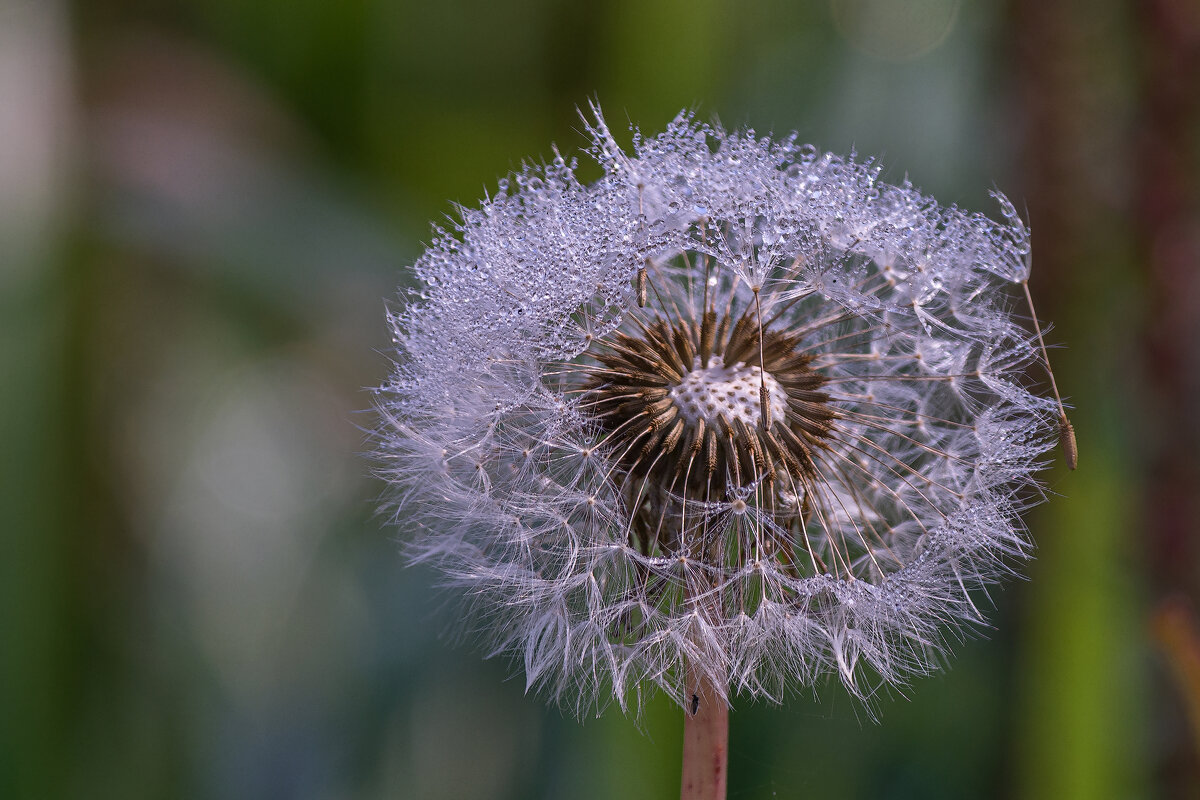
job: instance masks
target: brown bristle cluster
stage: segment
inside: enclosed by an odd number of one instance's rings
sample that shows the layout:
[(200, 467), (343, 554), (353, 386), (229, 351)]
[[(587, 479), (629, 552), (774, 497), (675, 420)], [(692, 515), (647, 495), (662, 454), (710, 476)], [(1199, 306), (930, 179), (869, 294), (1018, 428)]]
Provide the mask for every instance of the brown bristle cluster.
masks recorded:
[(826, 447), (837, 415), (822, 388), (827, 379), (811, 368), (813, 357), (800, 351), (800, 336), (762, 327), (753, 309), (734, 319), (709, 310), (700, 320), (655, 318), (639, 325), (639, 336), (617, 331), (587, 354), (598, 363), (589, 369), (587, 386), (592, 414), (607, 433), (605, 445), (628, 477), (635, 477), (647, 496), (671, 495), (697, 501), (733, 501), (738, 490), (761, 482), (799, 495), (815, 474), (814, 453)]

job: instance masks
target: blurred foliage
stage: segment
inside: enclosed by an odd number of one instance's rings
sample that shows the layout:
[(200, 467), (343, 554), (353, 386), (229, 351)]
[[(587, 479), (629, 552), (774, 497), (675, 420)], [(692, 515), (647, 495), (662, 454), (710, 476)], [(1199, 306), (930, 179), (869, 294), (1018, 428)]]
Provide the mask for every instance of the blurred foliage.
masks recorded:
[[(823, 148), (882, 155), (892, 181), (907, 175), (943, 200), (984, 210), (992, 183), (1029, 202), (1035, 241), (1034, 294), (1053, 320), (1059, 382), (1077, 403), (1081, 470), (1048, 473), (1053, 500), (1028, 520), (1042, 551), (1031, 580), (996, 592), (995, 630), (960, 644), (948, 671), (863, 708), (829, 685), (780, 707), (734, 707), (730, 797), (915, 798), (1009, 797), (1118, 798), (1198, 795), (1197, 756), (1168, 649), (1153, 649), (1147, 611), (1162, 594), (1143, 506), (1151, 475), (1147, 409), (1160, 408), (1141, 376), (1153, 368), (1140, 344), (1156, 291), (1144, 223), (1136, 223), (1142, 58), (1157, 46), (1140, 22), (1150, 5), (1054, 1), (1031, 13), (1029, 2), (681, 2), (529, 0), (521, 4), (384, 0), (0, 0), (0, 488), (0, 798), (653, 798), (678, 791), (679, 710), (659, 697), (638, 724), (614, 712), (578, 723), (524, 693), (520, 671), (439, 637), (448, 613), (427, 571), (402, 568), (392, 533), (371, 515), (378, 488), (362, 455), (370, 388), (388, 372), (384, 310), (438, 218), (476, 200), (511, 168), (580, 145), (578, 108), (597, 98), (617, 129), (626, 118), (656, 132), (683, 106), (735, 126), (792, 131)], [(1174, 553), (1190, 577), (1171, 586), (1185, 607), (1196, 602), (1195, 548), (1187, 537)], [(1196, 204), (1195, 153), (1182, 190)], [(1200, 83), (1190, 71), (1178, 77), (1200, 97)]]

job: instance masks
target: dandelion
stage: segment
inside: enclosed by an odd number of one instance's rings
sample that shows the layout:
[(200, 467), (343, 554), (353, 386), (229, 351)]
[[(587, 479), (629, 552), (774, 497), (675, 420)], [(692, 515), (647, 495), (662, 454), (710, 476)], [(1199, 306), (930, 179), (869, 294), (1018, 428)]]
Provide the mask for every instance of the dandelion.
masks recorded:
[(935, 668), (950, 634), (982, 619), (971, 592), (1001, 577), (1030, 552), (1018, 513), (1040, 496), (1033, 476), (1053, 442), (1060, 412), (1023, 384), (1038, 345), (1013, 313), (1011, 288), (1028, 278), (1029, 234), (1010, 203), (997, 193), (1003, 222), (940, 205), (908, 184), (882, 183), (879, 165), (744, 131), (730, 132), (682, 113), (657, 137), (635, 135), (631, 153), (618, 146), (596, 108), (589, 151), (605, 174), (587, 186), (562, 154), (501, 181), (498, 192), (442, 230), (414, 266), (421, 285), (390, 318), (399, 354), (390, 381), (378, 391), (378, 454), (395, 521), (405, 527), (411, 560), (434, 562), (464, 600), (466, 625), (486, 639), (490, 653), (517, 656), (529, 685), (579, 714), (614, 702), (634, 712), (656, 686), (685, 711), (685, 776), (723, 794), (723, 754), (713, 776), (704, 753), (723, 753), (730, 696), (776, 701), (832, 673), (860, 698)]

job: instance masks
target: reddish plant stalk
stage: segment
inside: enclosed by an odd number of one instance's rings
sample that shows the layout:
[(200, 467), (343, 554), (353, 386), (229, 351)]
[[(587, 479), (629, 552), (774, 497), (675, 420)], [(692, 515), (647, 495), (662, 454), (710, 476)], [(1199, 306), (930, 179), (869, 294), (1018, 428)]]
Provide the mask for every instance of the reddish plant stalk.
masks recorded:
[(684, 737), (682, 765), (681, 800), (724, 800), (726, 796), (728, 750), (728, 705), (723, 695), (700, 670), (689, 667), (687, 684), (690, 694), (685, 710)]

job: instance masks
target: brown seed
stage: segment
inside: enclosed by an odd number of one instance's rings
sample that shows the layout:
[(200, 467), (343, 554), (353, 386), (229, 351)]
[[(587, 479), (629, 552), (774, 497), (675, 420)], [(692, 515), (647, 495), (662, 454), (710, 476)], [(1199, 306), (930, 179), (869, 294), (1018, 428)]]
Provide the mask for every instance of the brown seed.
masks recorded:
[(1060, 414), (1059, 425), (1059, 443), (1063, 450), (1066, 463), (1070, 471), (1078, 468), (1078, 455), (1075, 431), (1072, 424), (1064, 413)]
[(770, 431), (772, 424), (770, 398), (770, 393), (764, 382), (759, 387), (759, 394), (760, 416), (759, 423), (763, 431)]

